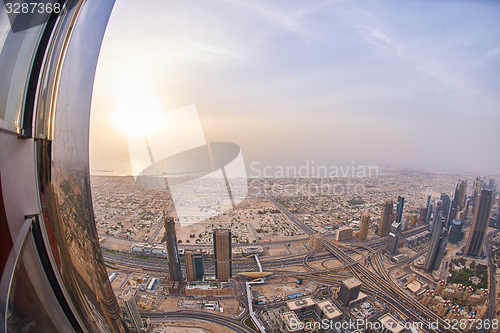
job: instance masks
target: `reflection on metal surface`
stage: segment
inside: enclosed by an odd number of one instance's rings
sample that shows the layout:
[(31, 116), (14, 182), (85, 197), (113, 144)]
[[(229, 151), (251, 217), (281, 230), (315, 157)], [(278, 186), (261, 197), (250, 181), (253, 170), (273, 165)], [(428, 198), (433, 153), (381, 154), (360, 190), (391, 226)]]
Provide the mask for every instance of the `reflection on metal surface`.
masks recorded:
[[(114, 0), (72, 1), (57, 0), (65, 7), (64, 13), (48, 23), (15, 33), (11, 31), (0, 37), (0, 175), (0, 209), (0, 226), (15, 243), (10, 242), (6, 252), (11, 254), (2, 260), (4, 267), (0, 287), (0, 331), (43, 332), (125, 332), (117, 301), (110, 285), (99, 244), (92, 207), (88, 163), (88, 137), (91, 97), (95, 70), (100, 47), (109, 16), (114, 4)], [(0, 9), (0, 27), (4, 26), (5, 13)], [(24, 216), (33, 216), (25, 221)]]
[(6, 37), (3, 47), (0, 54), (0, 77), (2, 78), (0, 82), (0, 120), (2, 120), (0, 126), (8, 130), (12, 130), (17, 133), (21, 133), (24, 105), (24, 99), (29, 80), (30, 72), (32, 63), (36, 55), (37, 46), (43, 31), (44, 26), (42, 25), (34, 28), (17, 33), (10, 32)]
[(51, 290), (50, 284), (45, 276), (43, 267), (39, 260), (39, 256), (37, 251), (32, 232), (32, 219), (26, 220), (26, 236), (20, 234), (18, 256), (14, 271), (8, 302), (6, 324), (8, 332), (51, 332), (62, 331), (71, 332), (72, 328), (66, 316), (57, 301)]
[(92, 332), (101, 330), (119, 332), (124, 330), (119, 314), (119, 308), (108, 278), (102, 257), (93, 215), (90, 188), (88, 163), (88, 137), (91, 95), (98, 53), (108, 19), (113, 5), (113, 1), (95, 1), (86, 3), (79, 15), (66, 51), (59, 78), (51, 150), (51, 158), (43, 158), (39, 160), (41, 170), (51, 169), (50, 177), (46, 174), (39, 174), (42, 204), (46, 209), (44, 213), (46, 234), (53, 252), (53, 261), (64, 284), (67, 294), (86, 330)]

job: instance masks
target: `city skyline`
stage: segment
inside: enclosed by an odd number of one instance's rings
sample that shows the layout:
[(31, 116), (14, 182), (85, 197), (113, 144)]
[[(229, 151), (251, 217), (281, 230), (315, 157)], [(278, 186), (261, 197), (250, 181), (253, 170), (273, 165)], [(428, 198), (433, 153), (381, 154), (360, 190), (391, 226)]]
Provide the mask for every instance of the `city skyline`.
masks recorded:
[[(94, 85), (91, 126), (91, 173), (131, 175), (126, 145), (127, 135), (112, 118), (123, 113), (123, 104), (148, 107), (139, 113), (154, 110), (163, 113), (195, 104), (208, 142), (219, 141), (234, 142), (242, 148), (248, 173), (250, 163), (259, 162), (263, 166), (300, 166), (309, 160), (325, 166), (368, 165), (423, 168), (427, 170), (470, 171), (489, 175), (498, 174), (499, 156), (494, 153), (500, 114), (499, 82), (500, 38), (491, 32), (500, 29), (500, 6), (494, 2), (484, 1), (452, 3), (448, 1), (391, 3), (377, 1), (359, 4), (347, 1), (284, 3), (220, 1), (209, 7), (197, 2), (184, 3), (151, 1), (143, 5), (154, 6), (155, 10), (146, 14), (137, 13), (134, 2), (122, 1), (116, 3), (103, 42)], [(454, 141), (444, 149), (431, 149), (437, 145)]]
[[(462, 332), (465, 321), (469, 330), (500, 330), (500, 227), (494, 220), (499, 207), (497, 171), (495, 130), (498, 123), (496, 62), (500, 52), (493, 30), (498, 27), (500, 3), (483, 1), (413, 1), (398, 2), (333, 0), (278, 2), (224, 0), (211, 2), (142, 2), (149, 14), (127, 0), (115, 1), (74, 1), (41, 5), (52, 14), (39, 22), (33, 3), (5, 3), (0, 13), (0, 109), (0, 205), (2, 330), (8, 331), (87, 332), (139, 332), (204, 331), (242, 333), (360, 331)], [(483, 165), (474, 173), (428, 172), (420, 168), (446, 168), (450, 165), (462, 169)], [(130, 163), (134, 175), (120, 178), (118, 170)], [(100, 67), (95, 78), (101, 46), (107, 27)], [(18, 32), (21, 23), (37, 24)], [(250, 172), (263, 172), (263, 177), (245, 172), (245, 162)]]

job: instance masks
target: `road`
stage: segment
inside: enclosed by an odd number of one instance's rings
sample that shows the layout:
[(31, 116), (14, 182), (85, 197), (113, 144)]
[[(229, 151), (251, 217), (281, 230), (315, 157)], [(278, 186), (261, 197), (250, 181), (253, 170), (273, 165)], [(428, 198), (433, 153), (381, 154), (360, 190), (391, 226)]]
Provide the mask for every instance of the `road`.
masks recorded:
[[(106, 262), (135, 269), (149, 271), (157, 271), (163, 273), (169, 272), (166, 259), (150, 257), (149, 259), (123, 254), (103, 251), (103, 257)], [(314, 254), (300, 254), (281, 256), (274, 256), (261, 259), (262, 266), (265, 271), (278, 269), (291, 266), (304, 265), (304, 257), (307, 256), (306, 263), (319, 261), (330, 260), (336, 258), (329, 252), (322, 252)], [(253, 260), (242, 259), (240, 260), (233, 260), (233, 270), (237, 272), (253, 271), (256, 266)], [(205, 272), (212, 273), (214, 268), (212, 265), (205, 265)], [(353, 254), (360, 250), (348, 249), (346, 253)], [(185, 269), (185, 264), (181, 262), (181, 267)]]
[[(363, 288), (366, 292), (383, 300), (389, 304), (398, 312), (413, 322), (422, 323), (427, 323), (430, 321), (438, 321), (440, 329), (444, 329), (444, 322), (436, 314), (416, 300), (413, 296), (409, 295), (401, 289), (394, 283), (381, 263), (379, 263), (379, 269), (375, 274), (366, 267), (355, 261), (341, 249), (325, 239), (323, 243), (325, 248), (346, 264), (357, 279), (363, 282)], [(287, 217), (306, 233), (312, 235), (313, 231), (290, 213), (275, 200), (267, 196), (270, 201)], [(421, 328), (427, 332), (433, 332), (435, 331), (425, 325)], [(457, 333), (461, 331), (449, 329), (449, 331)], [(376, 266), (379, 259), (375, 256)]]
[[(325, 239), (323, 244), (328, 253), (322, 253), (302, 255), (290, 255), (275, 257), (262, 258), (262, 264), (265, 270), (274, 270), (276, 275), (287, 276), (307, 276), (308, 279), (322, 282), (326, 284), (337, 284), (346, 278), (345, 274), (334, 274), (335, 269), (320, 270), (311, 266), (308, 262), (336, 258), (344, 264), (343, 268), (348, 268), (354, 277), (363, 282), (363, 291), (387, 303), (406, 320), (423, 323), (439, 320), (440, 328), (444, 330), (443, 323), (437, 315), (395, 284), (382, 262), (380, 250), (384, 248), (386, 241), (384, 237), (363, 243), (335, 244)], [(121, 265), (135, 267), (142, 270), (151, 270), (166, 273), (167, 268), (164, 260), (149, 260), (110, 253), (102, 252), (106, 261), (117, 263)], [(303, 223), (271, 197), (266, 196), (283, 214), (308, 236), (316, 233), (311, 228)], [(193, 311), (181, 311), (167, 314), (170, 318), (192, 316), (198, 319), (203, 317), (215, 322), (222, 320), (220, 316), (212, 315), (209, 319), (206, 314)], [(235, 272), (251, 270), (255, 269), (255, 263), (244, 260), (233, 260)], [(278, 268), (297, 265), (301, 264), (309, 270), (309, 272), (299, 272), (277, 271)], [(405, 232), (405, 237), (425, 230), (425, 226)], [(363, 258), (355, 260), (350, 256), (355, 253), (363, 253)], [(427, 332), (435, 331), (424, 325), (423, 330)], [(237, 321), (226, 325), (239, 325)], [(368, 265), (372, 266), (375, 272), (369, 270)], [(400, 263), (407, 264), (412, 258)], [(495, 297), (495, 291), (489, 295)], [(207, 267), (207, 272), (214, 268)], [(458, 333), (458, 330), (449, 330)], [(199, 248), (203, 246), (192, 245)], [(288, 240), (281, 243), (288, 243)]]
[(223, 315), (219, 315), (200, 311), (188, 310), (181, 310), (179, 311), (163, 313), (145, 312), (141, 312), (141, 315), (148, 316), (152, 322), (168, 322), (168, 320), (200, 320), (215, 323), (233, 330), (238, 333), (256, 333), (252, 329), (248, 327), (243, 323), (233, 319), (227, 317)]

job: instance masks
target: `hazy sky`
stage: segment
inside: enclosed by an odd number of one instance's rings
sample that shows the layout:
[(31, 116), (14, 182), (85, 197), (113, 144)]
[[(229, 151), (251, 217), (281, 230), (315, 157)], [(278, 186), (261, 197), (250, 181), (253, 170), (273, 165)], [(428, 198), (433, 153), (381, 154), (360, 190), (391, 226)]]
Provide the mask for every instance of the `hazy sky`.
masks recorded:
[(121, 174), (129, 174), (127, 133), (118, 127), (112, 115), (124, 104), (137, 106), (137, 114), (142, 114), (141, 106), (156, 105), (161, 112), (168, 112), (192, 104), (196, 105), (207, 141), (228, 141), (240, 145), (247, 166), (254, 162), (264, 165), (299, 166), (311, 160), (317, 165), (388, 165), (459, 171), (475, 171), (483, 175), (500, 174), (500, 1), (430, 1), (250, 1), (137, 1), (117, 0), (104, 39), (96, 75), (91, 120), (91, 167), (93, 171), (108, 170)]

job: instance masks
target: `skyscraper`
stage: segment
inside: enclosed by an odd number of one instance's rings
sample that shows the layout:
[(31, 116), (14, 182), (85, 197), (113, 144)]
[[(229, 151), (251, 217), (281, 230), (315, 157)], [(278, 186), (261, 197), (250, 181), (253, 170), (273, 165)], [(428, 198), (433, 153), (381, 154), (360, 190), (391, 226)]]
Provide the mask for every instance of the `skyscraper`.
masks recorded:
[(126, 289), (122, 294), (122, 298), (126, 311), (133, 326), (136, 332), (141, 332), (143, 326), (142, 321), (137, 305), (137, 301), (139, 297), (137, 290)]
[(462, 226), (463, 224), (461, 220), (457, 219), (456, 219), (452, 222), (449, 234), (448, 242), (452, 244), (457, 244), (463, 239), (463, 235)]
[(398, 248), (402, 227), (401, 223), (394, 222), (391, 226), (391, 229), (388, 236), (386, 247), (386, 251), (392, 255), (396, 254), (398, 252)]
[(227, 229), (215, 229), (213, 232), (214, 256), (216, 280), (217, 279), (220, 281), (226, 281), (232, 277), (232, 260), (231, 237), (231, 231)]
[(476, 210), (478, 206), (479, 196), (483, 187), (484, 183), (481, 179), (480, 177), (476, 177), (476, 180), (473, 186), (472, 206), (472, 212), (471, 212), (474, 217)]
[(467, 186), (467, 182), (462, 180), (460, 183), (457, 183), (457, 188), (455, 196), (457, 200), (457, 205), (458, 211), (461, 211), (464, 207), (466, 198)]
[(401, 196), (398, 196), (397, 206), (395, 218), (395, 222), (400, 223), (401, 223), (403, 212), (405, 198)]
[(476, 177), (475, 189), (479, 190), (484, 189), (485, 181), (480, 178), (481, 177)]
[(456, 219), (458, 214), (457, 213), (458, 208), (457, 207), (453, 205), (453, 201), (452, 204), (450, 208), (450, 210), (447, 221), (446, 222), (446, 228), (448, 228), (449, 229), (451, 225), (453, 220)]
[(362, 284), (363, 283), (355, 278), (348, 278), (350, 279), (343, 280), (338, 294), (338, 299), (344, 306), (348, 306), (350, 302), (354, 300), (358, 297)]
[(378, 229), (378, 235), (380, 236), (384, 236), (388, 234), (389, 232), (390, 227), (393, 220), (393, 202), (391, 201), (386, 201), (382, 209), (380, 221)]
[(434, 217), (433, 229), (431, 239), (426, 258), (424, 264), (424, 270), (429, 271), (434, 270), (438, 268), (444, 255), (445, 250), (448, 239), (448, 230), (444, 228), (442, 215), (440, 209), (438, 209)]
[(169, 277), (172, 282), (176, 281), (180, 283), (182, 282), (182, 274), (180, 262), (176, 235), (175, 222), (174, 218), (170, 217), (166, 217), (164, 214), (165, 231), (167, 247), (168, 262), (169, 270)]
[(411, 221), (410, 225), (411, 227), (415, 227), (417, 223), (418, 219), (418, 216), (416, 214), (412, 214), (414, 215), (411, 215)]
[(314, 251), (321, 251), (323, 244), (324, 236), (323, 236), (319, 234), (315, 234), (317, 235), (312, 235), (310, 239), (311, 243), (311, 249)]
[(429, 195), (427, 196), (426, 205), (426, 211), (427, 215), (426, 218), (426, 222), (429, 222), (431, 220), (432, 210), (431, 199), (431, 195)]
[(442, 202), (442, 216), (445, 222), (445, 226), (447, 226), (448, 220), (449, 214), (450, 216), (451, 202), (450, 197), (445, 193), (441, 193), (440, 199)]
[(445, 254), (448, 241), (449, 234), (449, 230), (444, 227), (444, 219), (442, 222), (442, 227), (441, 236), (439, 240), (439, 244), (437, 252), (433, 269), (438, 269), (443, 259)]
[(185, 253), (186, 273), (187, 277), (187, 281), (199, 281), (203, 280), (204, 274), (203, 257), (201, 251), (192, 252), (194, 251), (186, 251)]
[(359, 239), (362, 240), (366, 240), (367, 237), (370, 220), (370, 216), (366, 213), (362, 216), (360, 227), (360, 230), (358, 236)]
[(419, 218), (419, 222), (420, 224), (424, 224), (426, 222), (427, 210), (426, 208), (421, 208)]
[(429, 216), (430, 216), (428, 221), (429, 225), (429, 231), (432, 233), (435, 222), (437, 212), (440, 211), (441, 213), (441, 218), (442, 216), (442, 202), (441, 200), (437, 200), (435, 204), (430, 206), (431, 212)]
[(490, 190), (482, 189), (480, 193), (477, 200), (477, 205), (475, 210), (472, 224), (464, 251), (464, 254), (471, 256), (480, 256), (482, 251), (483, 244), (491, 213), (493, 201), (493, 192)]
[(498, 210), (496, 218), (497, 224), (498, 225), (500, 225), (500, 197), (499, 195)]

